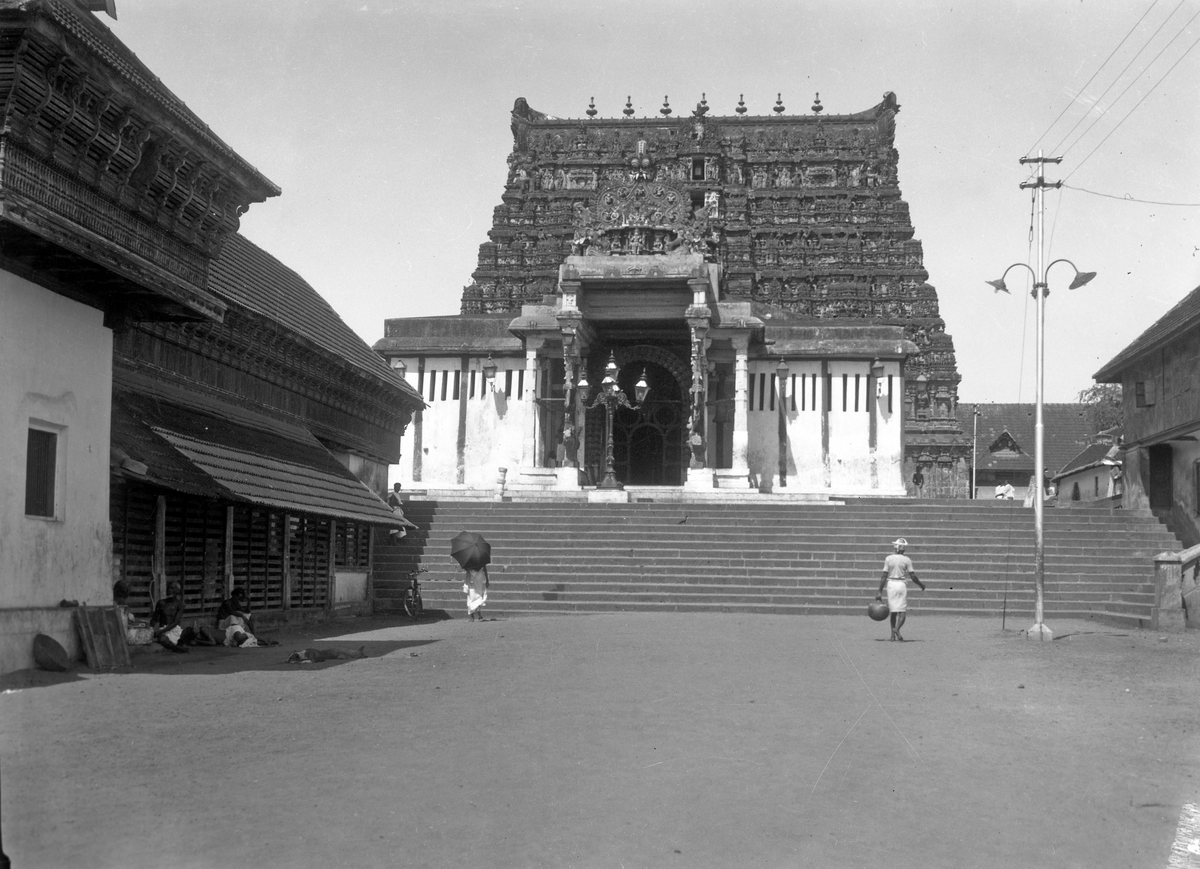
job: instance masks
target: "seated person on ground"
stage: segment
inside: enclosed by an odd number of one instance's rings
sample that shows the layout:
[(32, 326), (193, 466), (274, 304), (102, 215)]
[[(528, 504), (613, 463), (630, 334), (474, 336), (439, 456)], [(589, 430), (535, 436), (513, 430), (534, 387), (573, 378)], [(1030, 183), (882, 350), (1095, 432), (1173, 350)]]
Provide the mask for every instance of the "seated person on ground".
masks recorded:
[(261, 645), (277, 645), (276, 641), (258, 638), (256, 629), (245, 591), (240, 588), (235, 588), (228, 599), (223, 602), (217, 612), (217, 627), (223, 634), (222, 642), (227, 646), (250, 647)]
[(191, 627), (184, 628), (181, 624), (185, 606), (182, 585), (177, 581), (173, 581), (168, 584), (166, 597), (156, 605), (151, 617), (150, 625), (153, 638), (166, 648), (176, 652), (185, 653), (189, 651), (187, 646), (197, 643), (211, 645), (214, 641), (205, 628), (196, 629)]

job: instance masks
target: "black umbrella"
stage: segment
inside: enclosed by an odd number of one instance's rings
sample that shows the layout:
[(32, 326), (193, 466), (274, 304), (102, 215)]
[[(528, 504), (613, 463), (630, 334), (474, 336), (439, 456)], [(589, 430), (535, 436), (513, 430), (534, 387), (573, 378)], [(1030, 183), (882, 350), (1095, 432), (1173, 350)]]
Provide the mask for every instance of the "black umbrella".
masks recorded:
[(473, 532), (463, 531), (451, 539), (450, 554), (459, 565), (465, 569), (478, 569), (490, 563), (491, 545), (480, 535)]

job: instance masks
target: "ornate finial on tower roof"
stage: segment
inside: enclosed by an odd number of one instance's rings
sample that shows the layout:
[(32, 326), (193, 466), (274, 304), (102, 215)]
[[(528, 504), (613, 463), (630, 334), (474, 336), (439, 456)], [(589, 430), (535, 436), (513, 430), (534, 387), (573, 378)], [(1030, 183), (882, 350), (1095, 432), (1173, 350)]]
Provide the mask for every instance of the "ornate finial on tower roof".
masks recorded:
[(663, 107), (659, 109), (659, 112), (665, 117), (669, 116), (673, 112), (669, 105), (669, 96), (665, 96), (664, 99)]
[(694, 114), (697, 117), (702, 117), (710, 110), (706, 100), (706, 94), (702, 92), (702, 100), (697, 105)]
[(782, 102), (781, 93), (777, 94), (777, 100), (773, 110), (777, 115), (781, 115), (785, 111), (785, 107)]
[(589, 118), (594, 118), (597, 113), (595, 106), (594, 100), (594, 96), (590, 98), (589, 106), (586, 112)]
[(744, 101), (744, 94), (739, 94), (739, 101), (735, 111), (739, 115), (744, 115), (747, 111)]
[(815, 101), (812, 106), (812, 110), (814, 114), (820, 114), (823, 110), (819, 96), (819, 91), (815, 97)]
[(631, 96), (627, 96), (627, 102), (625, 107), (623, 110), (623, 114), (628, 118), (632, 118), (635, 112), (632, 106), (631, 100)]

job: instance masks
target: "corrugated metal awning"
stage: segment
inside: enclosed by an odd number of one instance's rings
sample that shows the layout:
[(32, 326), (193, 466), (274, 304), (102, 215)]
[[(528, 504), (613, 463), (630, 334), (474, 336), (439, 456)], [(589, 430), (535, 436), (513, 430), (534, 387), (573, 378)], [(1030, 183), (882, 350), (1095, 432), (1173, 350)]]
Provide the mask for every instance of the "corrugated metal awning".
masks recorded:
[(130, 396), (114, 403), (114, 446), (130, 458), (145, 465), (145, 482), (180, 491), (260, 505), (276, 510), (312, 514), (371, 524), (402, 525), (387, 504), (348, 470), (311, 435), (298, 440), (161, 402)]

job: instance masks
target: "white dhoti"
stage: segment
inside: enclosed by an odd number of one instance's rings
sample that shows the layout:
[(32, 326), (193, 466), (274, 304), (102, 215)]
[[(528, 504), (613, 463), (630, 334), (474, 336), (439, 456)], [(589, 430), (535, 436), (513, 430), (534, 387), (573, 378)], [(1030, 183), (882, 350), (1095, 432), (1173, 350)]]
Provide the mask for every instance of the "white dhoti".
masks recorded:
[(486, 588), (481, 590), (470, 584), (464, 584), (464, 591), (467, 595), (467, 606), (469, 614), (473, 613), (486, 604), (487, 598)]
[(485, 605), (487, 600), (488, 580), (486, 567), (466, 570), (467, 578), (462, 589), (467, 595), (467, 601), (468, 615), (473, 614), (481, 607)]
[(907, 586), (905, 580), (893, 579), (889, 579), (886, 585), (886, 589), (888, 606), (890, 613), (902, 612), (906, 612)]

